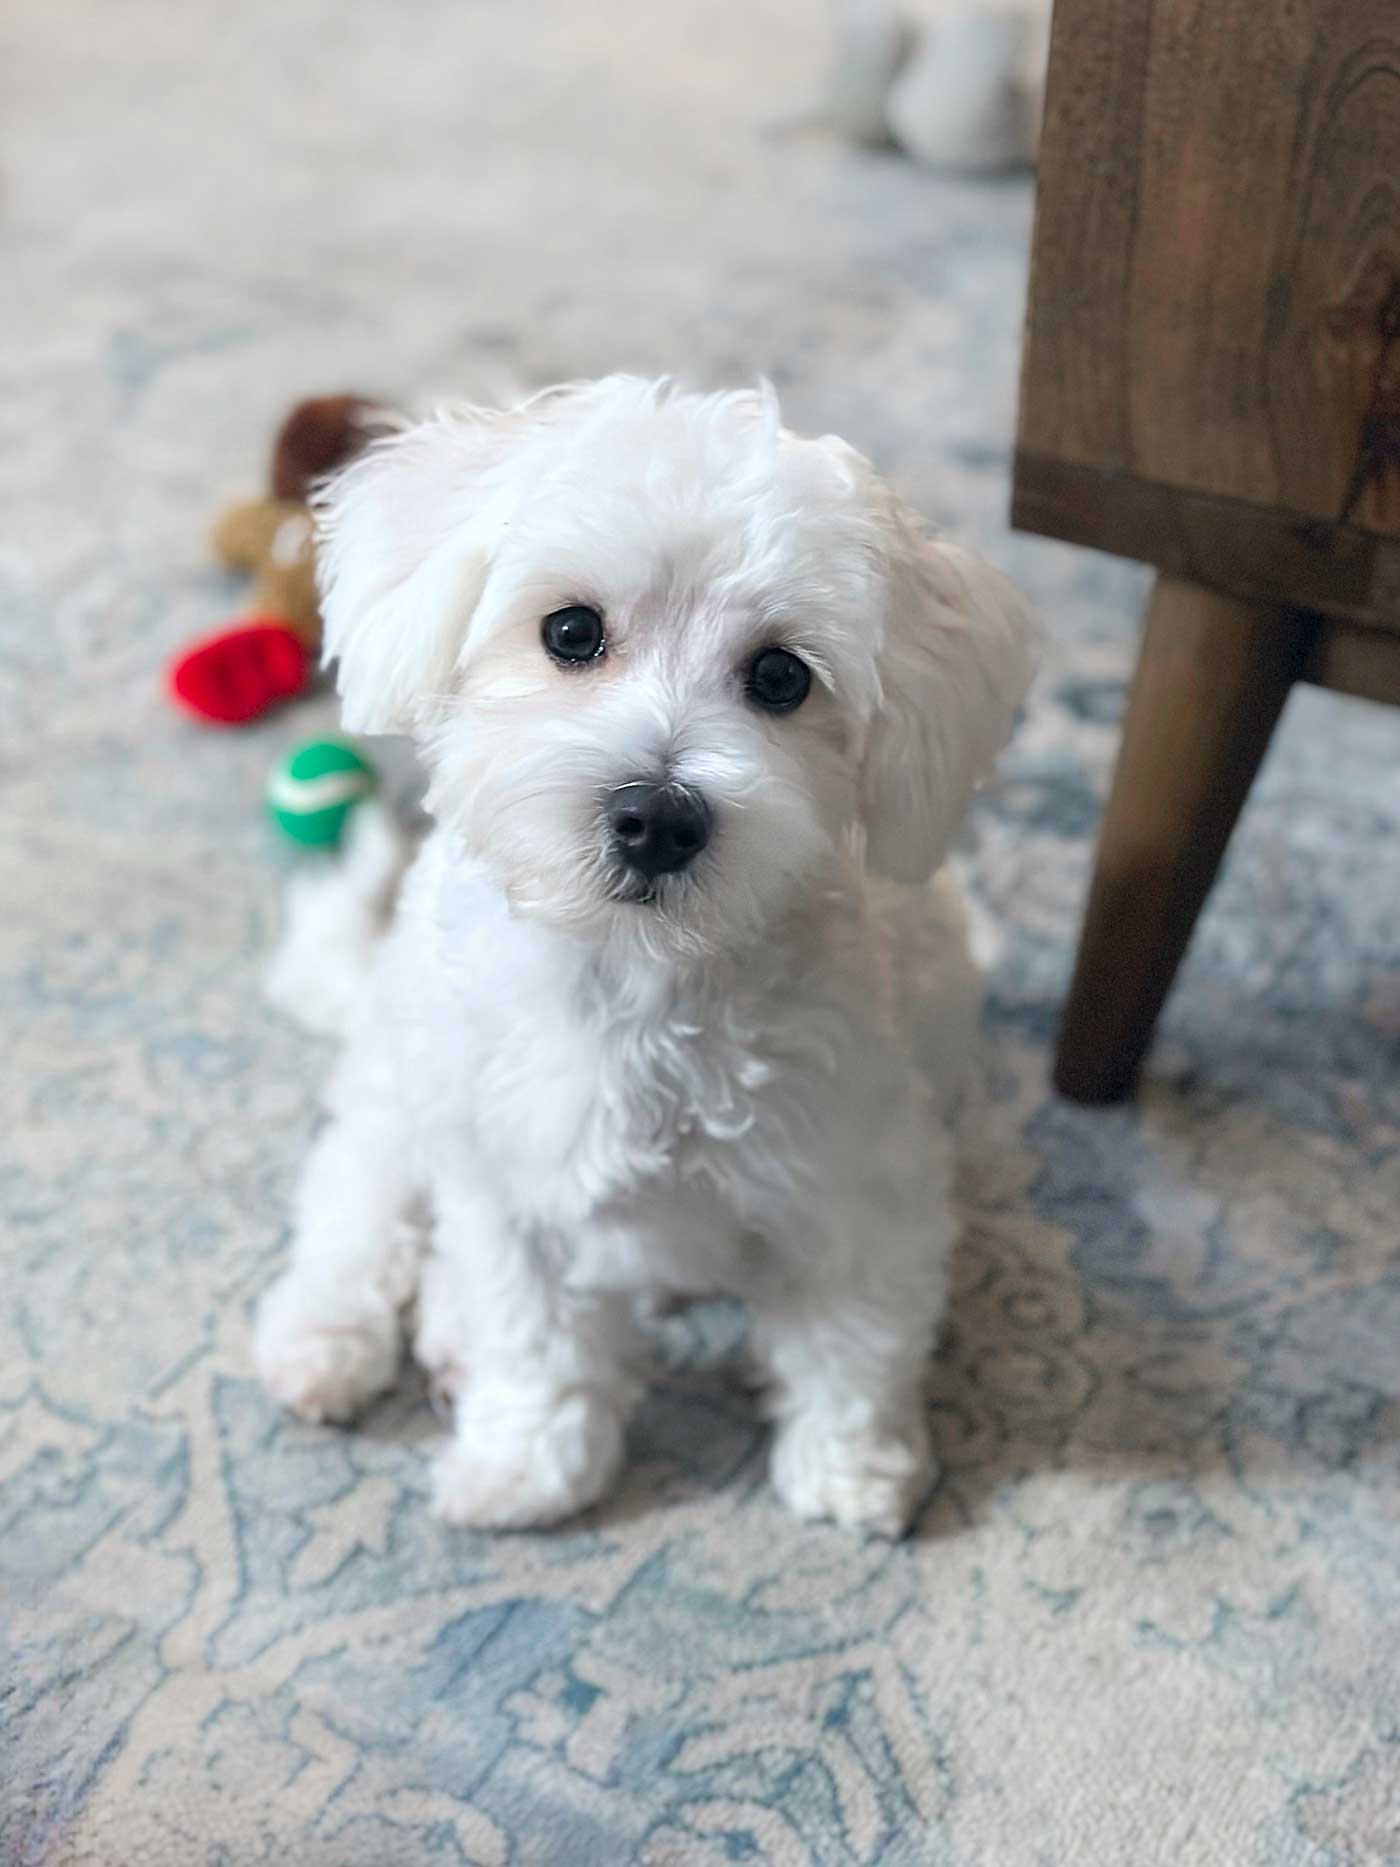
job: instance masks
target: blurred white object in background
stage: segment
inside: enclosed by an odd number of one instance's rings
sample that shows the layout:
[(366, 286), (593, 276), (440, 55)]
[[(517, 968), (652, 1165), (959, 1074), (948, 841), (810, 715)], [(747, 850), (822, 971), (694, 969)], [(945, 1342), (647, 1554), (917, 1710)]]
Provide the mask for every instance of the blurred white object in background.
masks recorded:
[(907, 153), (929, 166), (974, 173), (1005, 171), (1029, 160), (1024, 107), (1016, 83), (1029, 28), (1022, 12), (976, 9), (948, 14), (923, 33), (886, 99), (887, 119), (895, 139)]
[(829, 120), (841, 135), (858, 144), (877, 145), (888, 143), (892, 135), (886, 109), (891, 90), (914, 45), (916, 33), (912, 22), (901, 13), (894, 0), (838, 0), (835, 50), (828, 103)]
[(927, 0), (911, 14), (891, 0), (841, 0), (836, 10), (835, 51), (827, 117), (839, 133), (856, 142), (869, 144), (892, 140), (908, 155), (927, 166), (969, 174), (999, 173), (1036, 161), (1049, 37), (1050, 0)]

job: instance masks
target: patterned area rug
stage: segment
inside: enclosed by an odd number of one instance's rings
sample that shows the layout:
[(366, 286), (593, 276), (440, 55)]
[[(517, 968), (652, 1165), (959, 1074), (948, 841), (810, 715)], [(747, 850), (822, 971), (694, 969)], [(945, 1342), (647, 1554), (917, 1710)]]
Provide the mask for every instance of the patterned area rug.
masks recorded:
[[(1046, 1070), (1144, 586), (1135, 570), (1006, 534), (1004, 515), (1031, 186), (942, 184), (891, 156), (845, 152), (800, 122), (820, 86), (824, 20), (806, 0), (519, 3), (19, 0), (0, 25), (0, 258), (3, 262), (0, 812), (0, 1192), (5, 1220), (0, 1326), (0, 1859), (29, 1867), (711, 1866), (738, 1861), (847, 1867), (1367, 1867), (1400, 1859), (1400, 1266), (1399, 716), (1312, 694), (1297, 697), (1181, 984), (1139, 1109), (1086, 1115), (1051, 1098)], [(443, 1531), (424, 1510), (430, 1409), (411, 1382), (351, 1434), (279, 1418), (250, 1377), (249, 1311), (285, 1251), (287, 1200), (327, 1056), (264, 1009), (257, 984), (277, 919), (280, 864), (258, 797), (272, 756), (327, 715), (322, 701), (247, 733), (203, 734), (167, 712), (156, 687), (163, 658), (236, 605), (203, 540), (218, 502), (256, 480), (273, 422), (297, 395), (349, 385), (424, 399), (619, 367), (776, 378), (795, 426), (844, 431), (949, 528), (998, 555), (1045, 608), (1055, 644), (1023, 735), (973, 828), (973, 885), (1006, 934), (987, 1013), (987, 1107), (965, 1150), (967, 1237), (929, 1403), (946, 1476), (912, 1539), (894, 1548), (788, 1520), (764, 1488), (764, 1436), (729, 1370), (732, 1318), (716, 1310), (673, 1324), (620, 1495), (560, 1534), (492, 1539)]]

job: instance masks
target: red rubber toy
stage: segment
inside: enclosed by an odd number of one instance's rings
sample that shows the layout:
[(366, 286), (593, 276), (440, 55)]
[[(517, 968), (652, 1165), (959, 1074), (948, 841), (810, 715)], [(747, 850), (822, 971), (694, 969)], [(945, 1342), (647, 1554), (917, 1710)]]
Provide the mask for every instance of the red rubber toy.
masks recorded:
[(234, 726), (246, 723), (302, 692), (310, 679), (312, 657), (294, 630), (276, 619), (259, 617), (232, 625), (196, 641), (169, 666), (167, 678), (171, 698), (187, 712), (208, 723)]

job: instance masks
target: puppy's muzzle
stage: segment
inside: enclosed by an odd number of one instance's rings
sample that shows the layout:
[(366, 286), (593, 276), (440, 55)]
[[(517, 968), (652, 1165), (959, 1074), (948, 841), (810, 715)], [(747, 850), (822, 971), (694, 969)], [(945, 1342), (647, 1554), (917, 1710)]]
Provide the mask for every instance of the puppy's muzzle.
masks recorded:
[(606, 812), (611, 842), (617, 859), (628, 869), (649, 882), (685, 869), (709, 842), (710, 814), (702, 795), (684, 786), (638, 781), (615, 788), (607, 797)]

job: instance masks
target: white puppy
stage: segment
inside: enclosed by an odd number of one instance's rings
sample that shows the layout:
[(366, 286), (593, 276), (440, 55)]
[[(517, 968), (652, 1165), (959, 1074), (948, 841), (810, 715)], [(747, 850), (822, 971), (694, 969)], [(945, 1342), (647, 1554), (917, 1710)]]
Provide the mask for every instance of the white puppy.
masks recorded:
[[(436, 1508), (459, 1525), (527, 1527), (563, 1518), (598, 1499), (616, 1475), (640, 1381), (633, 1322), (639, 1294), (732, 1292), (744, 1298), (773, 1401), (772, 1481), (793, 1510), (897, 1535), (932, 1473), (921, 1392), (953, 1236), (946, 1116), (970, 1049), (978, 996), (957, 902), (939, 869), (973, 787), (1006, 739), (1030, 674), (1033, 629), (1025, 606), (1002, 576), (926, 534), (864, 459), (835, 438), (802, 441), (783, 429), (771, 392), (698, 395), (629, 377), (548, 391), (512, 413), (447, 413), (383, 441), (333, 483), (320, 505), (326, 639), (352, 730), (413, 732), (431, 774), (429, 836), (353, 1003), (346, 1051), (302, 1185), (290, 1267), (261, 1309), (256, 1353), (271, 1392), (308, 1418), (343, 1418), (393, 1380), (402, 1308), (418, 1292), (417, 1355), (455, 1397), (455, 1434), (435, 1466)], [(406, 1217), (417, 1206), (432, 1222), (425, 1263)]]

